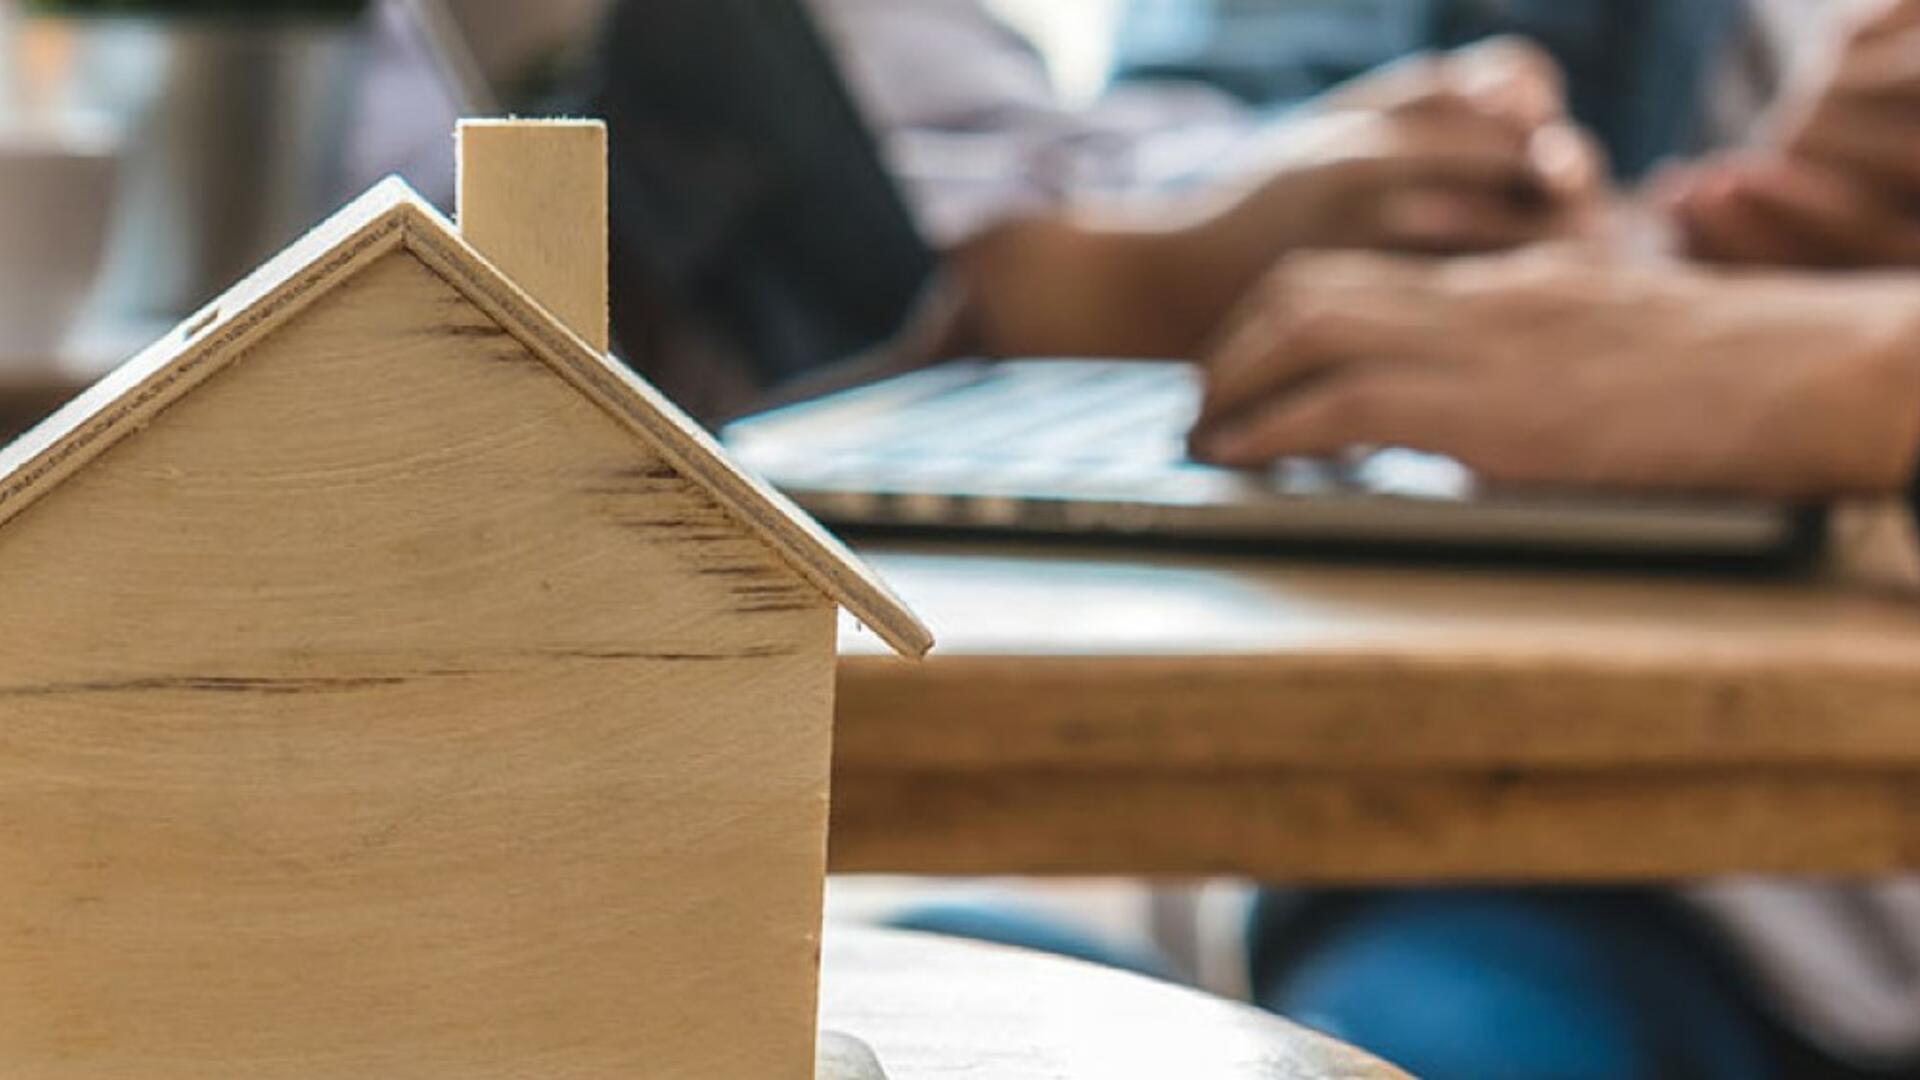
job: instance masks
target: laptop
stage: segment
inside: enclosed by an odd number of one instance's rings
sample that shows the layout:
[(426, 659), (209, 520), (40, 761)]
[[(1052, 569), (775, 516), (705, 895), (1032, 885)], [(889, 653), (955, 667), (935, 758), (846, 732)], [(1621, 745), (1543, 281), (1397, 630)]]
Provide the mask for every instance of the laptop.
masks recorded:
[[(1286, 460), (1258, 472), (1231, 471), (1188, 460), (1184, 442), (1200, 396), (1197, 369), (1187, 363), (1072, 358), (946, 361), (791, 403), (727, 424), (721, 438), (738, 458), (831, 526), (868, 529), (1284, 544), (1417, 546), (1650, 557), (1767, 557), (1798, 551), (1815, 531), (1806, 513), (1788, 505), (1733, 498), (1653, 497), (1489, 487), (1450, 459), (1398, 449), (1360, 450), (1333, 460)], [(708, 206), (687, 218), (733, 247), (680, 262), (728, 269), (682, 282), (683, 293), (713, 299), (773, 384), (816, 385), (887, 354), (937, 280), (938, 256), (920, 235), (816, 26), (795, 0), (626, 0), (608, 24), (610, 54), (622, 59), (605, 72), (597, 104), (614, 130), (616, 229), (623, 199), (654, 227), (673, 218), (658, 207)], [(732, 169), (668, 176), (657, 153), (644, 163), (621, 159), (621, 145), (691, 149)], [(733, 204), (715, 210), (717, 191)]]

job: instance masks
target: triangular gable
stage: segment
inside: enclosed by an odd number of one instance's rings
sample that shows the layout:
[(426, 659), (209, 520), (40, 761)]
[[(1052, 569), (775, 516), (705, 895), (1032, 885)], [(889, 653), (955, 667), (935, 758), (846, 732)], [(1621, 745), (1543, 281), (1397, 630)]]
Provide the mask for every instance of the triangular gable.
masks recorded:
[(932, 648), (932, 635), (860, 560), (785, 497), (738, 468), (712, 438), (659, 392), (612, 358), (597, 352), (558, 322), (461, 239), (455, 227), (398, 178), (389, 178), (365, 194), (0, 453), (0, 526), (265, 337), (289, 319), (387, 253), (403, 247), (517, 339), (522, 345), (703, 489), (812, 583), (903, 654), (917, 658)]

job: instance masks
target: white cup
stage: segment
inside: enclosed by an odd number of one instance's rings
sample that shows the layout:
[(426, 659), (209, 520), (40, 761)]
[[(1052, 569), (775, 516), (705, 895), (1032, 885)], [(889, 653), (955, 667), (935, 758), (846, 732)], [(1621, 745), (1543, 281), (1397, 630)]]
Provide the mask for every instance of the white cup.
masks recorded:
[(45, 365), (54, 360), (92, 290), (100, 269), (113, 210), (117, 163), (116, 140), (104, 125), (79, 118), (50, 118), (44, 121), (0, 123), (0, 369)]

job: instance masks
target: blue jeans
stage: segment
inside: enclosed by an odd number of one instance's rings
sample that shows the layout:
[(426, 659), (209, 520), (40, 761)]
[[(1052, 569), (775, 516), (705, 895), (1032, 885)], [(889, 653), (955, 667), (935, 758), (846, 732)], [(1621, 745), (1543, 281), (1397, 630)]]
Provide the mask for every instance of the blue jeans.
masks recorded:
[(1626, 890), (1435, 890), (1394, 893), (1360, 893), (1308, 901), (1323, 912), (1276, 919), (1271, 899), (1255, 916), (1254, 988), (1261, 1005), (1376, 1053), (1426, 1080), (1788, 1080), (1808, 1074), (1780, 1029), (1760, 1013), (1706, 934), (1656, 894)]
[[(1259, 1004), (1380, 1055), (1424, 1080), (1797, 1080), (1862, 1077), (1819, 1059), (1766, 1016), (1705, 928), (1689, 919), (1670, 900), (1652, 890), (1425, 889), (1266, 895), (1256, 907), (1250, 931), (1251, 975)], [(1165, 969), (1156, 958), (1125, 954), (1056, 919), (1003, 908), (944, 904), (905, 916), (896, 925), (1053, 951), (1154, 975)]]

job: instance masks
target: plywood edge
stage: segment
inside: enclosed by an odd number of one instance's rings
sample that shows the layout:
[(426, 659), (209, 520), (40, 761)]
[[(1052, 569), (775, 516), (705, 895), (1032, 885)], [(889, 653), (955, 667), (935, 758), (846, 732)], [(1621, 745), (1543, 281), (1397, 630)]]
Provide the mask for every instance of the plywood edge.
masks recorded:
[(924, 655), (934, 646), (931, 632), (858, 557), (782, 494), (738, 468), (709, 434), (650, 384), (570, 331), (461, 238), (451, 224), (429, 207), (414, 207), (408, 214), (407, 249), (617, 421), (663, 455), (673, 467), (702, 488), (826, 596), (849, 611), (898, 652), (913, 659)]
[(346, 278), (402, 244), (406, 230), (405, 208), (420, 200), (403, 181), (391, 177), (366, 193), (5, 448), (0, 450), (0, 528), (127, 435), (142, 427)]

